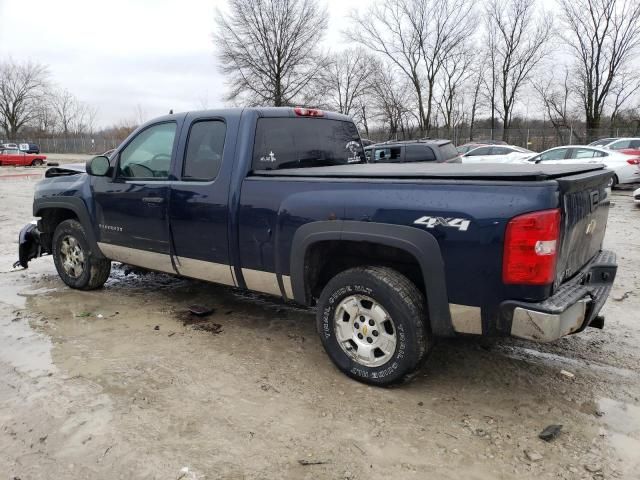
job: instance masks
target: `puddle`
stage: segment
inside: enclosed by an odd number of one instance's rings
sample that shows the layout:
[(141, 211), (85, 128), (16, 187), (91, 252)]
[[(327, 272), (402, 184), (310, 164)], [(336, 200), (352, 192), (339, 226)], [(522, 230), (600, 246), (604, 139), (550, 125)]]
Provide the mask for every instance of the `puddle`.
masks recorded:
[(48, 373), (54, 370), (51, 354), (51, 340), (46, 336), (35, 332), (30, 326), (27, 318), (23, 318), (17, 314), (6, 316), (5, 314), (0, 322), (0, 362), (11, 366), (21, 373), (37, 376)]
[(35, 331), (29, 324), (29, 318), (24, 316), (27, 298), (32, 296), (46, 294), (56, 289), (49, 288), (30, 289), (28, 285), (19, 285), (3, 282), (0, 292), (0, 362), (11, 366), (19, 372), (37, 376), (51, 372), (53, 368), (51, 353), (51, 342), (50, 338)]
[(598, 403), (599, 408), (604, 414), (602, 418), (607, 433), (606, 439), (623, 461), (624, 468), (629, 472), (640, 472), (640, 406), (633, 405), (607, 398), (602, 398)]

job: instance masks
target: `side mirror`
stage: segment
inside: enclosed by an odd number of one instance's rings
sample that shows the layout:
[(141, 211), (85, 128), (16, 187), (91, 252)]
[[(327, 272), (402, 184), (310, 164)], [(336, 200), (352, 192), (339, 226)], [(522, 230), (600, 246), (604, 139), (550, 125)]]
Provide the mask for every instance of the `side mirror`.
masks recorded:
[(108, 157), (101, 155), (93, 158), (87, 161), (86, 166), (86, 170), (87, 174), (94, 176), (107, 176), (110, 170), (110, 162)]

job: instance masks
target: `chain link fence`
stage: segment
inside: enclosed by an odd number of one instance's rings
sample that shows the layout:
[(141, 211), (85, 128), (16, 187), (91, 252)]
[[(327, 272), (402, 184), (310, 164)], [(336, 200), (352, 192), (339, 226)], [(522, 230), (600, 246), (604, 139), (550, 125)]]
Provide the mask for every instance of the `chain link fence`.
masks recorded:
[(87, 136), (85, 137), (64, 137), (38, 138), (40, 137), (25, 138), (15, 141), (9, 142), (18, 144), (25, 143), (29, 143), (38, 145), (41, 153), (78, 154), (99, 154), (116, 147), (125, 139), (121, 138), (98, 136)]
[[(597, 131), (587, 132), (583, 129), (531, 128), (522, 127), (509, 129), (505, 138), (508, 143), (539, 152), (556, 146), (586, 144), (596, 139), (611, 137), (640, 137), (640, 126), (620, 128), (602, 128)], [(39, 145), (41, 153), (58, 153), (99, 154), (116, 147), (123, 141), (124, 137), (94, 135), (96, 136), (66, 137), (25, 138), (11, 143), (34, 143)], [(497, 129), (493, 131), (489, 128), (474, 128), (472, 132), (468, 127), (461, 127), (453, 129), (433, 128), (429, 134), (429, 138), (449, 139), (457, 146), (471, 141), (504, 140), (503, 131)], [(420, 138), (417, 132), (406, 135), (399, 135), (389, 138), (388, 133), (380, 130), (371, 130), (369, 138), (379, 142), (395, 139), (399, 140)], [(367, 136), (362, 131), (362, 137)]]

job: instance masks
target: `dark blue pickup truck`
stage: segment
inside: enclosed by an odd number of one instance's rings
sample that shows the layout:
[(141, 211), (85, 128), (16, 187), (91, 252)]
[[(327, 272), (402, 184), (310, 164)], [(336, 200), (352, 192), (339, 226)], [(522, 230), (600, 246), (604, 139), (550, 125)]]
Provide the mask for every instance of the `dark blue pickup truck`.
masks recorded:
[(591, 326), (603, 327), (603, 319), (599, 314), (616, 274), (615, 254), (602, 250), (609, 207), (607, 184), (612, 173), (599, 165), (563, 165), (366, 164), (357, 128), (347, 116), (305, 108), (250, 108), (195, 112), (165, 116), (138, 128), (109, 158), (98, 155), (81, 168), (70, 166), (49, 169), (35, 191), (34, 214), (39, 220), (21, 231), (21, 264), (42, 253), (52, 253), (60, 277), (69, 287), (88, 290), (102, 287), (109, 275), (112, 261), (270, 294), (304, 305), (317, 307), (317, 329), (326, 351), (341, 371), (363, 382), (384, 385), (400, 381), (416, 371), (437, 338), (468, 334), (517, 337), (548, 342)]

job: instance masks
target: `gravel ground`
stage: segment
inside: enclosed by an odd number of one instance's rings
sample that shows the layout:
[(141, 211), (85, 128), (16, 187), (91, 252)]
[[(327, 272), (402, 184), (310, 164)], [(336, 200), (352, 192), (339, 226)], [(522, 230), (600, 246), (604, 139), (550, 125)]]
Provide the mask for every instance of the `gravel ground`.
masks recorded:
[[(594, 329), (544, 345), (505, 339), (459, 339), (440, 342), (414, 382), (390, 389), (368, 387), (348, 379), (333, 367), (316, 337), (313, 313), (262, 296), (158, 274), (134, 274), (115, 264), (106, 288), (91, 293), (68, 290), (58, 278), (50, 257), (33, 261), (29, 270), (13, 271), (17, 231), (30, 219), (34, 177), (5, 176), (42, 171), (35, 169), (0, 168), (0, 401), (0, 478), (15, 479), (303, 479), (441, 478), (446, 479), (567, 479), (640, 478), (640, 274), (640, 209), (634, 206), (628, 190), (615, 192), (605, 245), (618, 253), (619, 274), (605, 310), (605, 330)], [(201, 322), (193, 322), (186, 312), (190, 304), (208, 305), (216, 310)], [(537, 436), (549, 424), (563, 424), (559, 437), (547, 444)]]

